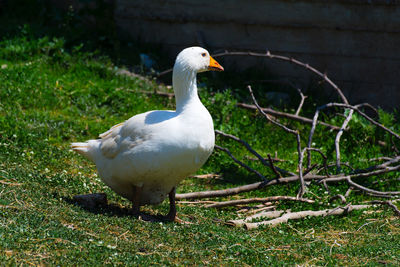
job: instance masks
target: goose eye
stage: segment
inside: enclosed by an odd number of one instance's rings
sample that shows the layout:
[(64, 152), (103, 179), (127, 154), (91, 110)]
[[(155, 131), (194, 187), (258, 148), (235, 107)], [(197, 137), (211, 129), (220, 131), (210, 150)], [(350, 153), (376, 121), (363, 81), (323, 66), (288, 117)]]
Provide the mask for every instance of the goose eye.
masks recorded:
[(204, 57), (206, 56), (206, 53), (203, 53), (201, 54), (203, 58)]

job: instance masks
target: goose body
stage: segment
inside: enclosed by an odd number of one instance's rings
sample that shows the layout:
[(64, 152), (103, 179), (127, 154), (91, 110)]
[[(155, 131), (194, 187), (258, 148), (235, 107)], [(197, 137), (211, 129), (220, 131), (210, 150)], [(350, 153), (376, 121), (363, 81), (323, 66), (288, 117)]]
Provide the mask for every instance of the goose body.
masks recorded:
[[(113, 190), (120, 195), (132, 201), (134, 208), (138, 209), (141, 205), (161, 203), (169, 194), (170, 202), (174, 202), (175, 188), (184, 178), (198, 170), (206, 161), (212, 152), (215, 140), (212, 117), (199, 99), (197, 92), (196, 73), (208, 70), (224, 70), (221, 66), (213, 59), (205, 49), (198, 47), (190, 47), (182, 51), (177, 57), (173, 71), (173, 84), (176, 100), (176, 111), (161, 110), (151, 111), (136, 115), (124, 122), (114, 126), (106, 132), (100, 135), (100, 139), (92, 140), (82, 143), (71, 143), (72, 149), (83, 155), (95, 163), (99, 174), (103, 181)], [(175, 217), (175, 204), (171, 203), (170, 217)]]

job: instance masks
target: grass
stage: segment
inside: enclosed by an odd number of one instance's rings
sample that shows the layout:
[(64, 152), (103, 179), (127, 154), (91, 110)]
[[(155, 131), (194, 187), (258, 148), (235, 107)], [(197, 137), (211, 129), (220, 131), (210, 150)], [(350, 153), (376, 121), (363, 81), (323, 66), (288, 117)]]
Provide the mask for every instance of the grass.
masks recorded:
[[(143, 222), (128, 215), (129, 202), (112, 192), (95, 173), (93, 164), (69, 150), (69, 143), (94, 138), (100, 133), (135, 114), (154, 109), (174, 109), (174, 101), (156, 95), (148, 96), (138, 91), (155, 89), (156, 83), (116, 74), (118, 67), (108, 58), (97, 52), (84, 52), (81, 44), (67, 49), (62, 38), (43, 37), (39, 38), (23, 33), (13, 37), (2, 38), (0, 44), (0, 262), (5, 265), (159, 265), (372, 265), (385, 264), (395, 266), (400, 264), (400, 223), (391, 210), (383, 208), (354, 212), (342, 217), (309, 218), (270, 228), (265, 228), (250, 232), (226, 226), (221, 222), (238, 217), (234, 208), (206, 209), (198, 205), (178, 204), (179, 217), (194, 223), (189, 225)], [(235, 108), (238, 94), (230, 94), (238, 88), (217, 91), (203, 86), (200, 90), (200, 96), (214, 118), (215, 128), (234, 134), (246, 140), (264, 156), (277, 152), (278, 157), (287, 160), (278, 166), (295, 171), (297, 158), (294, 138), (267, 123), (255, 113)], [(389, 137), (385, 133), (370, 126), (361, 118), (355, 116), (350, 130), (343, 135), (342, 158), (356, 168), (367, 167), (367, 159), (391, 153), (389, 147), (376, 145), (378, 140), (390, 143)], [(227, 155), (215, 151), (199, 173), (220, 173), (224, 178), (208, 180), (189, 178), (178, 188), (178, 192), (225, 188), (257, 181), (257, 177), (236, 166)], [(87, 210), (75, 205), (70, 201), (74, 195), (106, 191), (112, 207), (103, 209)], [(289, 184), (249, 193), (242, 196), (296, 195), (299, 184)], [(334, 136), (327, 129), (319, 128), (314, 140), (332, 161)], [(295, 210), (328, 208), (337, 204), (279, 203), (278, 208)], [(218, 138), (218, 143), (229, 148), (239, 158), (245, 160), (246, 151), (237, 144)], [(321, 186), (312, 183), (307, 197), (322, 196), (321, 202), (326, 203), (330, 196)], [(394, 175), (386, 175), (391, 182), (375, 184), (376, 190), (400, 190)], [(394, 115), (381, 111), (381, 116), (386, 125), (399, 132), (399, 125)], [(150, 213), (165, 213), (169, 207), (167, 201), (158, 206), (143, 208)], [(245, 161), (268, 177), (274, 174), (256, 162)], [(362, 194), (352, 193), (348, 199), (354, 203), (370, 199)], [(310, 128), (284, 119), (282, 122), (305, 131)], [(344, 193), (348, 187), (340, 184), (331, 188), (336, 193)], [(340, 123), (330, 114), (325, 114), (325, 121), (333, 123)], [(212, 77), (204, 76), (199, 79), (206, 82)]]

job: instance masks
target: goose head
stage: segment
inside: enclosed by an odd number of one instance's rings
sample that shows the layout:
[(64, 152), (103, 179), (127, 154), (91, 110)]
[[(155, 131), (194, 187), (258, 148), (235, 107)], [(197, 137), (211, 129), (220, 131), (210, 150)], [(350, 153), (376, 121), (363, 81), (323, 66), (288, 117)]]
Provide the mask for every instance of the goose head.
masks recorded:
[(181, 51), (177, 56), (174, 68), (178, 68), (182, 70), (190, 71), (196, 73), (212, 70), (217, 71), (223, 71), (224, 69), (217, 61), (212, 58), (207, 50), (203, 48), (199, 47), (190, 47)]
[(188, 103), (193, 103), (193, 100), (199, 104), (200, 101), (197, 94), (197, 84), (196, 77), (197, 73), (211, 70), (220, 71), (224, 70), (222, 66), (211, 57), (208, 51), (200, 47), (190, 47), (181, 51), (177, 56), (173, 70), (173, 85), (176, 101), (176, 107), (178, 112), (182, 111), (186, 107)]

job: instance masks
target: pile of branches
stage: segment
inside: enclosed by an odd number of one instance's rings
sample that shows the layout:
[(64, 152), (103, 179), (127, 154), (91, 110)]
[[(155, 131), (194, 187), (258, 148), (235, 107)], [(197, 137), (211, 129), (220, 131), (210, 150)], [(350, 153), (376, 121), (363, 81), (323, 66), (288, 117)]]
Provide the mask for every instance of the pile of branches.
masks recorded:
[[(254, 104), (239, 103), (236, 105), (242, 108), (257, 110), (264, 117), (267, 122), (272, 124), (289, 134), (297, 141), (297, 149), (298, 157), (297, 168), (295, 173), (277, 167), (269, 154), (267, 159), (263, 157), (245, 141), (233, 135), (216, 130), (217, 135), (232, 140), (241, 144), (263, 164), (272, 170), (275, 177), (268, 178), (235, 157), (228, 148), (215, 145), (216, 149), (227, 153), (234, 162), (260, 178), (260, 182), (222, 190), (195, 192), (191, 193), (177, 194), (176, 199), (180, 200), (187, 199), (191, 200), (207, 198), (225, 197), (268, 187), (273, 185), (300, 182), (297, 196), (278, 196), (262, 198), (247, 198), (222, 202), (210, 201), (181, 201), (181, 203), (202, 203), (208, 208), (219, 208), (229, 206), (241, 206), (252, 203), (261, 203), (252, 210), (244, 209), (238, 211), (248, 214), (244, 219), (233, 220), (227, 223), (238, 226), (244, 226), (248, 229), (253, 229), (263, 225), (273, 225), (308, 216), (322, 216), (343, 214), (358, 209), (364, 209), (377, 204), (386, 205), (393, 209), (396, 215), (400, 217), (400, 211), (393, 203), (397, 201), (396, 196), (400, 195), (400, 191), (385, 192), (372, 189), (356, 182), (372, 176), (378, 177), (391, 172), (398, 172), (400, 168), (400, 154), (393, 141), (392, 143), (393, 156), (379, 158), (372, 162), (381, 162), (362, 169), (353, 170), (348, 174), (342, 173), (342, 166), (352, 167), (341, 161), (340, 144), (342, 133), (348, 129), (348, 125), (355, 113), (364, 118), (373, 125), (380, 128), (391, 136), (391, 140), (395, 139), (400, 140), (400, 135), (366, 114), (365, 109), (369, 109), (376, 113), (378, 112), (374, 107), (367, 103), (351, 105), (341, 90), (328, 76), (309, 65), (293, 58), (273, 54), (268, 51), (264, 53), (242, 52), (225, 52), (217, 54), (213, 57), (230, 56), (253, 56), (285, 61), (299, 66), (312, 72), (333, 88), (341, 101), (329, 103), (316, 108), (313, 118), (304, 117), (299, 115), (306, 97), (300, 89), (296, 88), (302, 98), (294, 114), (276, 111), (270, 108), (264, 108), (259, 105), (250, 84), (247, 88)], [(338, 208), (315, 211), (308, 210), (299, 212), (281, 211), (275, 210), (275, 202), (280, 201), (297, 201), (313, 203), (314, 200), (304, 198), (309, 180), (321, 184), (329, 192), (329, 184), (344, 182), (349, 186), (345, 195), (332, 195), (331, 200), (339, 198), (344, 206)], [(317, 126), (330, 128), (335, 135), (335, 163), (327, 163), (327, 156), (319, 149), (314, 147), (313, 136)], [(333, 108), (342, 109), (345, 118), (341, 126), (336, 126), (320, 121), (319, 116), (322, 111)], [(311, 125), (306, 146), (302, 148), (300, 131), (286, 126), (279, 121), (278, 117), (282, 117)], [(346, 199), (352, 191), (358, 191), (362, 193), (387, 200), (376, 200), (357, 205), (349, 204)], [(312, 154), (316, 154), (323, 158), (323, 164), (313, 163)], [(330, 175), (327, 169), (332, 166), (336, 166), (336, 175)], [(169, 96), (167, 92), (158, 94)], [(160, 74), (165, 74), (172, 70), (168, 70)], [(255, 218), (260, 222), (252, 222)]]

